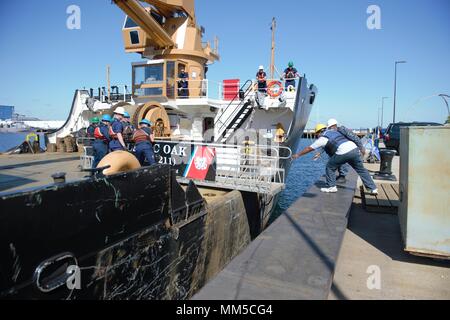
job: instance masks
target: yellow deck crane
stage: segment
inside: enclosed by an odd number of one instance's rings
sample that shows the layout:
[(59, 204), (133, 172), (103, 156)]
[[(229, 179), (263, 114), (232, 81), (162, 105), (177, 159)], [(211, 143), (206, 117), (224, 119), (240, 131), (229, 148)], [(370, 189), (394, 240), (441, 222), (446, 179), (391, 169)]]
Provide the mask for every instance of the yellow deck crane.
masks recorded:
[(125, 49), (126, 53), (137, 53), (147, 60), (143, 62), (133, 63), (132, 78), (132, 90), (133, 98), (140, 104), (138, 108), (122, 105), (132, 116), (134, 124), (144, 117), (156, 124), (154, 128), (162, 132), (161, 136), (167, 136), (170, 131), (168, 116), (160, 103), (165, 101), (179, 98), (180, 90), (178, 85), (180, 70), (184, 69), (188, 75), (188, 83), (189, 97), (203, 97), (206, 91), (205, 86), (206, 73), (208, 64), (220, 59), (217, 49), (217, 41), (213, 49), (209, 42), (204, 43), (202, 39), (205, 29), (196, 23), (194, 0), (112, 0), (126, 15), (122, 31)]

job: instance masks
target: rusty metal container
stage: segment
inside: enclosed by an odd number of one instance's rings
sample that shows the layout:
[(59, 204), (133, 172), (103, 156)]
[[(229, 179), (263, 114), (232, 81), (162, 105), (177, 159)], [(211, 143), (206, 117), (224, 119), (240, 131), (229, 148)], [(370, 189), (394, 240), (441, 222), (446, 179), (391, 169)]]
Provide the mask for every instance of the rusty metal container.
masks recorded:
[(442, 126), (438, 127), (401, 127), (400, 144), (400, 197), (399, 218), (405, 250), (413, 254), (450, 259), (450, 151), (448, 146), (450, 139), (450, 126)]

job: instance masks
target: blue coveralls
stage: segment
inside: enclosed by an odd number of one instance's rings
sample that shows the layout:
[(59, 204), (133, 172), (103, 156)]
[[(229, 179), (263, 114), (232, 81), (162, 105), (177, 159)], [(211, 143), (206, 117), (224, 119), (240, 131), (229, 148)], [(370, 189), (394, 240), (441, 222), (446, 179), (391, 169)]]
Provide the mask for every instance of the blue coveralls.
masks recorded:
[[(154, 154), (153, 147), (150, 141), (144, 141), (136, 144), (135, 149), (135, 153), (137, 158), (142, 166), (144, 166), (146, 158), (149, 164), (152, 165), (156, 163), (154, 158)], [(153, 133), (152, 132), (151, 128), (142, 128), (149, 136)]]
[(259, 72), (256, 75), (257, 80), (258, 78), (258, 91), (264, 93), (268, 92), (267, 91), (267, 84), (266, 80), (261, 80), (264, 79), (265, 79), (267, 75), (266, 74), (265, 72)]
[(178, 85), (179, 89), (179, 96), (182, 97), (187, 97), (189, 96), (189, 92), (188, 85), (189, 87), (188, 80), (188, 74), (185, 72), (181, 72), (179, 75), (180, 80)]
[[(109, 148), (112, 152), (115, 151), (125, 150), (118, 139), (115, 139), (111, 137), (111, 139), (109, 143)], [(119, 120), (115, 119), (114, 120), (111, 124), (111, 128), (114, 133), (123, 133), (123, 125)]]
[(287, 68), (286, 70), (285, 68), (284, 74), (285, 74), (287, 79), (293, 79), (291, 80), (286, 80), (285, 83), (285, 89), (287, 90), (289, 86), (291, 86), (292, 85), (295, 89), (296, 85), (296, 80), (291, 78), (295, 78), (295, 77), (298, 72), (296, 68), (291, 68), (293, 69)]
[(94, 157), (93, 168), (96, 168), (101, 160), (108, 154), (108, 144), (110, 140), (109, 134), (109, 130), (107, 126), (101, 123), (98, 127), (101, 133), (105, 138), (103, 139), (98, 139), (97, 137), (93, 143), (93, 153)]
[(87, 136), (88, 137), (92, 138), (94, 137), (94, 133), (96, 126), (92, 124), (91, 125), (90, 124), (86, 130)]

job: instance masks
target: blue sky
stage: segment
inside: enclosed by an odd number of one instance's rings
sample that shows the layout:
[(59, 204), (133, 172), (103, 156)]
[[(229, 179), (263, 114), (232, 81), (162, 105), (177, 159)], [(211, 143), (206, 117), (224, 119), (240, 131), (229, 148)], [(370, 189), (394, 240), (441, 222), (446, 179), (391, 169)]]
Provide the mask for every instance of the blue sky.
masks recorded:
[[(376, 125), (382, 95), (390, 97), (385, 103), (385, 125), (392, 120), (394, 60), (407, 60), (408, 64), (398, 65), (397, 121), (419, 120), (443, 122), (446, 117), (446, 110), (441, 98), (433, 98), (417, 103), (422, 98), (438, 93), (450, 93), (450, 0), (314, 0), (287, 0), (275, 2), (265, 0), (229, 1), (196, 0), (197, 19), (206, 29), (206, 38), (212, 39), (216, 34), (220, 40), (221, 61), (210, 67), (208, 78), (218, 81), (230, 78), (252, 78), (259, 64), (269, 65), (270, 55), (270, 23), (273, 16), (278, 21), (276, 60), (278, 69), (282, 69), (289, 60), (293, 60), (301, 73), (306, 73), (308, 80), (319, 87), (319, 95), (310, 119), (309, 127), (333, 117), (349, 127), (371, 127)], [(140, 55), (124, 53), (121, 31), (124, 15), (110, 0), (23, 0), (19, 1), (0, 1), (0, 104), (15, 105), (18, 112), (46, 119), (65, 119), (68, 114), (74, 90), (78, 88), (105, 86), (105, 69), (107, 64), (111, 65), (112, 83), (128, 85), (131, 81), (131, 62), (140, 60)], [(68, 30), (66, 9), (71, 3), (81, 7), (81, 30)], [(381, 9), (381, 30), (369, 30), (366, 25), (368, 5), (377, 4)]]

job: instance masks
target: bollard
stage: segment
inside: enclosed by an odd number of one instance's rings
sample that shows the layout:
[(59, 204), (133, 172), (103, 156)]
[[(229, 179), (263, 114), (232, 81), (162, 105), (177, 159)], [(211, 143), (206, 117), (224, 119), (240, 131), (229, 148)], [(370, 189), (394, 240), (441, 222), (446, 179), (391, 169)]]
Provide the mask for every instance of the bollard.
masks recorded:
[(66, 173), (64, 172), (58, 172), (60, 173), (56, 173), (51, 176), (54, 180), (54, 183), (57, 184), (65, 183), (66, 182), (65, 175), (66, 177)]
[(396, 177), (392, 173), (392, 160), (396, 153), (395, 150), (383, 149), (384, 150), (380, 150), (380, 155), (381, 159), (380, 164), (380, 171), (375, 174), (374, 177), (375, 179), (382, 180), (397, 181)]

